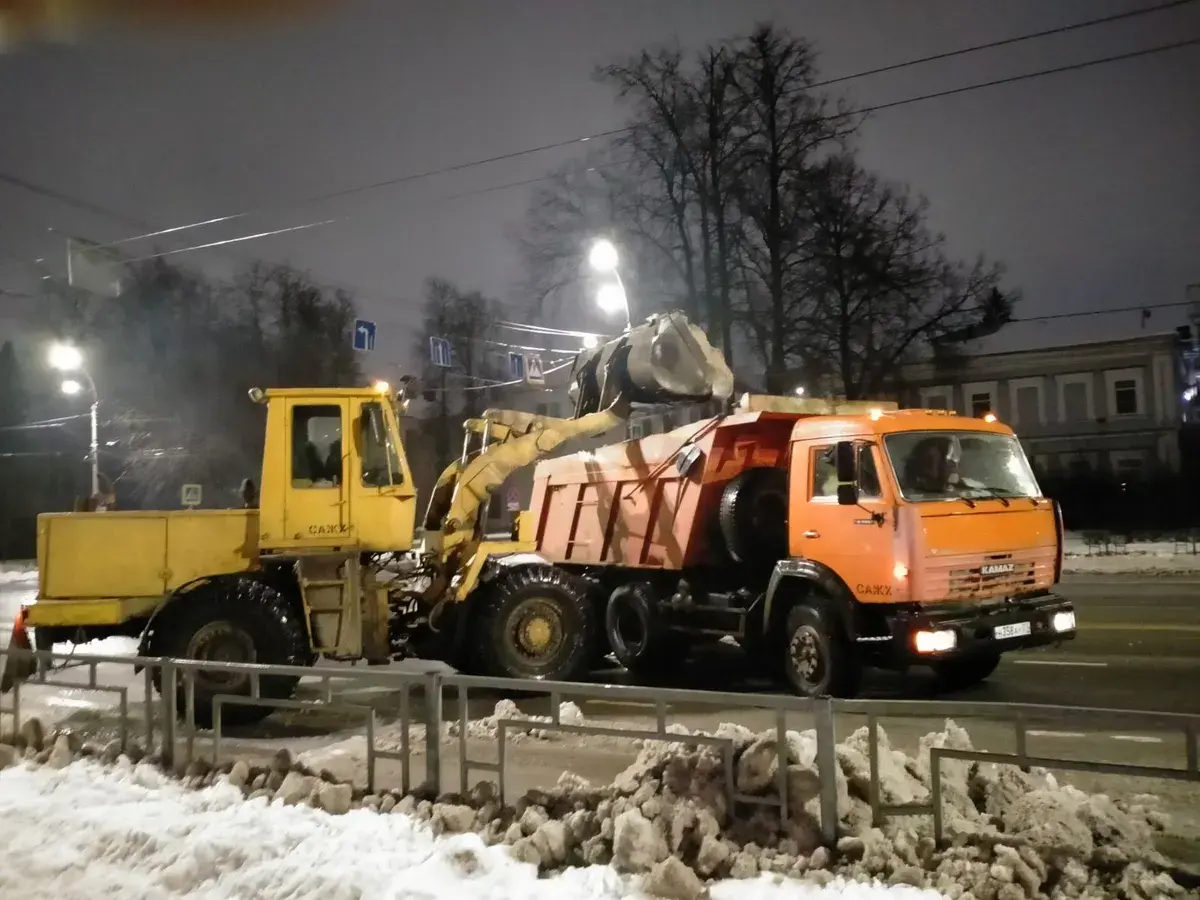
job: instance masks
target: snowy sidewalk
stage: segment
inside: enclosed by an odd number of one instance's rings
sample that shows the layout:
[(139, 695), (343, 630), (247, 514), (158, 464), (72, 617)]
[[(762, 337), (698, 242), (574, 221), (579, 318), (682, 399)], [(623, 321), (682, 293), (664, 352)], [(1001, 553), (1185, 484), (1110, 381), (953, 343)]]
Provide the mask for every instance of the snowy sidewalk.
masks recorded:
[(1200, 575), (1200, 554), (1189, 553), (1173, 541), (1135, 541), (1113, 548), (1088, 547), (1082, 536), (1072, 533), (1067, 536), (1064, 564), (1064, 574), (1142, 574), (1164, 576)]
[[(105, 769), (91, 762), (76, 762), (63, 769), (15, 767), (0, 771), (0, 846), (5, 850), (0, 869), (0, 897), (28, 900), (167, 900), (171, 898), (283, 900), (379, 900), (384, 898), (522, 900), (619, 900), (644, 897), (638, 878), (623, 876), (610, 867), (577, 868), (540, 880), (533, 865), (515, 862), (504, 847), (487, 847), (476, 834), (435, 838), (429, 828), (403, 815), (354, 811), (338, 818), (311, 808), (244, 800), (241, 791), (223, 782), (201, 791), (186, 791), (149, 766)], [(935, 891), (836, 882), (824, 887), (765, 875), (757, 880), (720, 882), (710, 887), (711, 900), (904, 900), (939, 900)]]

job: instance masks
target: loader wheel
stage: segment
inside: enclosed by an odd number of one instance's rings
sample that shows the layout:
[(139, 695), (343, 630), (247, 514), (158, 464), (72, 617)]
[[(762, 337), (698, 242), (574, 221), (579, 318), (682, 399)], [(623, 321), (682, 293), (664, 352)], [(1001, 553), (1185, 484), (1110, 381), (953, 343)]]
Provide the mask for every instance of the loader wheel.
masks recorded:
[(566, 681), (582, 679), (587, 675), (595, 655), (594, 612), (585, 583), (554, 566), (523, 567), (501, 575), (486, 593), (478, 598), (479, 607), (472, 627), (474, 654), (484, 672), (495, 677)]
[(986, 654), (945, 661), (934, 664), (933, 668), (939, 687), (946, 690), (955, 690), (974, 686), (986, 680), (998, 667), (1000, 660), (1000, 654)]
[(735, 562), (774, 562), (788, 555), (788, 478), (785, 470), (766, 467), (757, 467), (746, 470), (729, 482), (722, 493), (718, 518), (721, 534), (728, 553)]
[(678, 667), (687, 651), (687, 642), (683, 637), (672, 633), (663, 628), (653, 608), (653, 600), (649, 586), (644, 584), (628, 584), (614, 591), (606, 606), (605, 627), (607, 639), (618, 662), (629, 671), (636, 674), (657, 675)]
[(791, 609), (786, 620), (785, 635), (786, 641), (783, 651), (783, 669), (788, 682), (796, 693), (802, 696), (854, 697), (858, 692), (861, 684), (863, 669), (851, 643), (840, 632), (829, 613), (822, 606), (803, 604)]
[[(215, 579), (176, 597), (151, 621), (145, 642), (146, 655), (216, 662), (249, 663), (302, 666), (311, 664), (312, 658), (307, 633), (300, 617), (280, 592), (266, 583), (247, 578)], [(248, 674), (198, 670), (194, 682), (195, 721), (198, 727), (212, 727), (214, 700), (219, 695), (251, 695), (251, 680)], [(222, 724), (245, 725), (261, 721), (275, 710), (268, 706), (251, 706), (227, 702), (222, 704)], [(263, 699), (290, 699), (299, 680), (297, 676), (263, 675), (259, 680), (259, 696)], [(177, 689), (177, 709), (180, 716), (186, 716), (186, 690), (181, 673)], [(154, 670), (155, 687), (162, 693), (161, 672)]]

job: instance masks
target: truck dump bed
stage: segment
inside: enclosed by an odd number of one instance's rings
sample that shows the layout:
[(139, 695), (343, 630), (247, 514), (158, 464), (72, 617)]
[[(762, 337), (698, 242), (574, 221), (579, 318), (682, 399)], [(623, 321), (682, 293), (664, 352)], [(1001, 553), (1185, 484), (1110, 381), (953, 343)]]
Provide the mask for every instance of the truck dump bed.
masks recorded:
[(798, 416), (787, 412), (750, 412), (703, 420), (668, 432), (541, 462), (535, 470), (530, 512), (540, 553), (551, 561), (582, 565), (599, 564), (674, 570), (721, 559), (715, 554), (720, 538), (713, 531), (723, 486), (747, 468), (755, 467), (786, 468), (791, 430)]

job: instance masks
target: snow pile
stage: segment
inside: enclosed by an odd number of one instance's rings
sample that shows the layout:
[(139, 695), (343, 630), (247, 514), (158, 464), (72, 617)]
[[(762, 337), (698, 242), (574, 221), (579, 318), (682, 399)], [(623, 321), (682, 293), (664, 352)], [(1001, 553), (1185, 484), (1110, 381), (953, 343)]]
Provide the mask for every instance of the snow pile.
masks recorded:
[[(692, 870), (675, 858), (658, 864), (646, 875), (621, 874), (611, 867), (569, 868), (539, 879), (537, 867), (515, 858), (512, 849), (470, 832), (468, 818), (443, 807), (419, 822), (413, 814), (378, 815), (364, 808), (334, 817), (311, 807), (311, 795), (297, 802), (289, 795), (245, 801), (241, 767), (220, 778), (204, 775), (207, 786), (193, 792), (146, 763), (135, 764), (123, 755), (107, 768), (91, 761), (73, 761), (68, 737), (57, 739), (43, 768), (11, 764), (13, 752), (0, 756), (0, 778), (0, 840), (8, 863), (0, 867), (0, 896), (34, 900), (144, 900), (244, 898), (267, 900), (380, 900), (417, 897), (426, 900), (632, 900), (650, 894), (682, 900), (698, 900), (704, 890)], [(743, 882), (718, 882), (706, 887), (713, 900), (939, 900), (930, 892), (833, 880), (826, 886), (774, 878)], [(554, 855), (568, 843), (563, 826), (546, 822), (537, 833), (537, 846)]]
[[(506, 699), (497, 702), (492, 714), (481, 719), (468, 721), (466, 730), (468, 738), (487, 739), (496, 739), (499, 721), (529, 722), (529, 727), (506, 726), (506, 739), (518, 741), (525, 737), (541, 740), (550, 740), (562, 737), (563, 733), (552, 729), (538, 728), (537, 724), (552, 724), (552, 718), (548, 716), (534, 716), (523, 713), (512, 700)], [(585, 720), (582, 711), (575, 703), (569, 701), (559, 704), (559, 723), (565, 725), (583, 725)], [(457, 737), (461, 730), (460, 722), (454, 721), (445, 726), (447, 736)]]
[(38, 575), (35, 563), (6, 563), (0, 564), (0, 586), (15, 585), (32, 587), (36, 584)]
[[(881, 829), (871, 826), (867, 732), (864, 727), (837, 746), (835, 779), (840, 815), (838, 843), (831, 849), (821, 846), (819, 820), (821, 777), (814, 764), (816, 740), (814, 732), (788, 732), (785, 759), (789, 814), (782, 822), (778, 805), (728, 804), (721, 753), (715, 748), (694, 749), (683, 743), (648, 742), (632, 764), (609, 785), (595, 786), (566, 772), (550, 790), (533, 790), (509, 804), (500, 803), (493, 784), (482, 782), (465, 795), (418, 790), (406, 797), (387, 792), (363, 796), (326, 773), (316, 773), (281, 750), (268, 767), (252, 767), (242, 760), (214, 772), (198, 761), (181, 774), (184, 788), (232, 787), (256, 803), (316, 808), (335, 815), (359, 810), (400, 815), (427, 824), (433, 835), (478, 835), (480, 847), (506, 847), (511, 858), (546, 872), (609, 864), (625, 876), (640, 876), (645, 893), (684, 900), (699, 900), (711, 879), (800, 879), (818, 886), (850, 881), (936, 890), (950, 900), (1019, 900), (1023, 898), (1147, 900), (1185, 896), (1153, 841), (1167, 823), (1152, 797), (1140, 796), (1126, 803), (1059, 785), (1050, 773), (952, 761), (943, 764), (943, 810), (949, 847), (936, 848), (929, 816), (889, 820)], [(932, 747), (972, 748), (968, 734), (949, 720), (943, 731), (924, 737), (916, 759), (892, 747), (883, 729), (878, 732), (880, 795), (886, 805), (927, 800), (930, 780), (928, 750)], [(739, 725), (722, 725), (713, 733), (734, 745), (736, 792), (776, 801), (778, 759), (774, 732), (756, 734)], [(47, 743), (29, 722), (17, 740), (23, 750), (0, 747), (0, 768), (25, 756), (53, 769), (66, 767), (77, 753), (93, 753), (62, 734)], [(99, 755), (113, 759), (111, 746)]]

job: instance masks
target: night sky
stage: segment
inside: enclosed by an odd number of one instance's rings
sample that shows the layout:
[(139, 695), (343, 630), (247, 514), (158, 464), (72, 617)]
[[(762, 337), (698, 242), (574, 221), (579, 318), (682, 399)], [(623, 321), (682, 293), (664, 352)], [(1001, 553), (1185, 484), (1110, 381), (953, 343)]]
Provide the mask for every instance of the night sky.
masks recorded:
[[(75, 45), (25, 45), (0, 57), (0, 171), (108, 209), (124, 218), (91, 213), (0, 183), (0, 290), (0, 331), (17, 328), (36, 278), (22, 261), (43, 257), (55, 272), (64, 270), (63, 247), (48, 227), (102, 241), (168, 227), (265, 206), (268, 210), (222, 225), (179, 233), (158, 242), (163, 250), (333, 218), (336, 224), (174, 258), (221, 272), (252, 256), (299, 265), (323, 281), (355, 289), (363, 311), (380, 322), (379, 348), (391, 362), (407, 356), (422, 280), (433, 274), (516, 301), (521, 272), (511, 233), (521, 222), (531, 189), (518, 187), (450, 201), (446, 196), (543, 175), (583, 147), (557, 150), (322, 203), (296, 202), (315, 195), (618, 127), (624, 116), (609, 90), (590, 79), (592, 68), (665, 40), (695, 47), (770, 19), (816, 42), (826, 78), (1155, 3), (1011, 0), (1002, 2), (834, 0), (604, 0), (442, 0), (438, 3), (361, 0), (329, 15), (237, 31), (91, 33)], [(881, 111), (870, 118), (860, 139), (863, 160), (888, 178), (909, 182), (932, 200), (934, 221), (958, 253), (1002, 259), (1026, 299), (1018, 314), (1028, 316), (1182, 301), (1186, 284), (1200, 282), (1200, 48), (1192, 48)], [(1200, 35), (1200, 2), (1149, 16), (852, 81), (835, 88), (865, 106)], [(997, 338), (993, 346), (1121, 336), (1138, 330), (1140, 315), (1126, 314), (1026, 323)], [(1156, 311), (1147, 328), (1164, 331), (1183, 319), (1180, 308)], [(127, 246), (135, 254), (155, 251), (150, 242)]]

